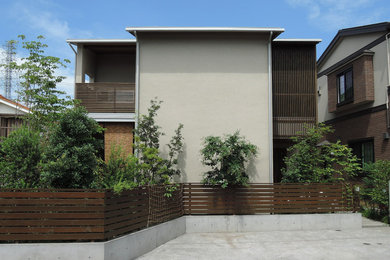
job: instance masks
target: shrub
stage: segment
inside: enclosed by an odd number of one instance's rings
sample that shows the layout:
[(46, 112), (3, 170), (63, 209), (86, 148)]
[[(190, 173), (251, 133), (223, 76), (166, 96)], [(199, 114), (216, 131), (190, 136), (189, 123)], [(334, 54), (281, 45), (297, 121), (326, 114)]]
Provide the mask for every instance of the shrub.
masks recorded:
[(204, 173), (203, 184), (219, 185), (223, 188), (233, 185), (247, 185), (249, 178), (246, 169), (245, 163), (257, 154), (257, 147), (246, 140), (237, 131), (232, 135), (228, 135), (223, 138), (218, 136), (209, 136), (204, 139), (204, 147), (201, 151), (202, 157), (202, 163), (206, 166), (211, 167), (211, 170)]
[(389, 208), (389, 189), (388, 184), (390, 180), (390, 161), (384, 160), (379, 160), (374, 163), (366, 164), (363, 170), (368, 174), (363, 180), (364, 185), (360, 194), (361, 194), (362, 199), (368, 203), (369, 207), (368, 211), (371, 212), (370, 215), (375, 216), (379, 219), (384, 217), (388, 214)]
[(333, 131), (330, 127), (320, 124), (314, 127), (306, 129), (306, 133), (301, 136), (296, 136), (291, 138), (295, 144), (288, 149), (288, 155), (284, 160), (286, 164), (286, 168), (282, 169), (282, 182), (289, 183), (301, 183), (336, 182), (345, 180), (353, 177), (361, 170), (360, 165), (356, 156), (352, 154), (352, 150), (338, 141), (335, 143), (319, 144), (325, 135)]
[(36, 131), (30, 129), (26, 126), (22, 126), (22, 127), (14, 131), (0, 143), (0, 188), (35, 188), (39, 186), (40, 180), (40, 170), (38, 166), (41, 159), (42, 150), (40, 134)]
[(131, 189), (139, 185), (136, 181), (140, 171), (139, 167), (141, 166), (138, 162), (138, 158), (132, 155), (125, 155), (123, 151), (121, 146), (114, 146), (111, 150), (108, 161), (104, 162), (103, 160), (99, 159), (99, 165), (95, 172), (95, 179), (92, 187), (97, 188), (110, 189), (114, 189), (115, 192), (119, 192), (122, 190), (126, 190)]
[(101, 132), (102, 128), (92, 119), (88, 117), (84, 107), (75, 107), (66, 111), (61, 114), (58, 122), (53, 128), (49, 137), (47, 150), (44, 155), (44, 159), (42, 177), (46, 185), (56, 188), (89, 188), (94, 178), (94, 171), (97, 165), (97, 153), (99, 148), (102, 144), (100, 140), (97, 140), (94, 136)]

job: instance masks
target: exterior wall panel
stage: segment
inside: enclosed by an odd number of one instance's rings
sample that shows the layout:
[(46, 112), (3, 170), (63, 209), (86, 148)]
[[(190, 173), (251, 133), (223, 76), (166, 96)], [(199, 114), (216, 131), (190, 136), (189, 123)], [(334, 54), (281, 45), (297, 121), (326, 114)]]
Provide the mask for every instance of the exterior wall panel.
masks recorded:
[(166, 145), (178, 124), (183, 122), (184, 152), (180, 159), (179, 164), (183, 171), (182, 182), (199, 182), (202, 178), (202, 174), (208, 169), (202, 166), (200, 154), (204, 137), (211, 135), (220, 135), (233, 133), (237, 130), (259, 148), (259, 155), (249, 166), (249, 172), (252, 182), (269, 182), (269, 172), (268, 91), (268, 67), (267, 49), (268, 35), (226, 34), (183, 34), (178, 35), (166, 33), (164, 35), (141, 33), (137, 35), (140, 48), (140, 68), (139, 95), (140, 113), (145, 114), (149, 106), (150, 100), (156, 97), (164, 102), (158, 114), (157, 122), (167, 135), (161, 138), (161, 147), (165, 156), (167, 152)]

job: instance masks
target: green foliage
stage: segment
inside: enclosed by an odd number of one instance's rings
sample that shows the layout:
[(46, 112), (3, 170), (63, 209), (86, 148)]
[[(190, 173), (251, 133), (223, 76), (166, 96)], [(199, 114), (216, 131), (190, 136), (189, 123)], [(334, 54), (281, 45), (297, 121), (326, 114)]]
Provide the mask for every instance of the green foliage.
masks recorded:
[(366, 164), (363, 170), (367, 173), (367, 177), (363, 178), (363, 182), (364, 184), (360, 194), (363, 200), (367, 202), (372, 215), (385, 216), (388, 214), (389, 208), (389, 189), (388, 184), (390, 180), (390, 161), (384, 160), (379, 160), (374, 163)]
[(22, 127), (14, 131), (0, 143), (0, 188), (35, 188), (39, 186), (40, 180), (40, 171), (38, 166), (41, 159), (42, 150), (40, 134), (36, 131), (30, 129), (26, 126), (22, 126)]
[(138, 126), (134, 131), (135, 134), (134, 139), (135, 140), (134, 147), (137, 153), (136, 155), (130, 155), (126, 156), (122, 151), (121, 147), (113, 147), (109, 160), (106, 163), (101, 160), (100, 166), (95, 173), (95, 181), (93, 186), (97, 188), (105, 188), (114, 189), (115, 192), (119, 192), (143, 185), (167, 184), (167, 189), (166, 196), (171, 196), (172, 192), (177, 189), (177, 185), (171, 185), (174, 176), (179, 176), (181, 172), (177, 167), (178, 161), (178, 157), (182, 150), (183, 144), (183, 138), (181, 132), (183, 127), (180, 123), (168, 145), (168, 158), (161, 158), (159, 150), (159, 141), (161, 136), (165, 134), (160, 131), (161, 127), (156, 124), (155, 118), (162, 102), (155, 99), (153, 99), (146, 115), (141, 115), (138, 122)]
[(47, 130), (48, 127), (59, 119), (61, 113), (75, 102), (68, 97), (61, 98), (66, 93), (56, 89), (56, 85), (62, 81), (65, 77), (56, 75), (56, 72), (59, 68), (66, 67), (65, 64), (71, 62), (66, 59), (62, 60), (57, 57), (49, 56), (45, 55), (46, 44), (42, 42), (44, 36), (38, 36), (35, 41), (26, 41), (24, 35), (18, 35), (22, 42), (22, 46), (28, 53), (28, 57), (22, 57), (20, 65), (13, 61), (10, 65), (4, 64), (0, 65), (6, 67), (8, 66), (20, 73), (19, 77), (21, 89), (19, 92), (22, 101), (31, 109), (31, 113), (26, 115), (26, 119), (31, 127), (40, 131)]
[(138, 186), (139, 185), (136, 181), (140, 170), (141, 165), (138, 162), (138, 158), (132, 155), (126, 155), (123, 151), (121, 146), (113, 146), (111, 150), (110, 156), (107, 163), (100, 159), (99, 162), (99, 166), (95, 172), (95, 179), (92, 187), (96, 188), (107, 189), (114, 189), (115, 192), (119, 192), (123, 190), (128, 190)]
[(289, 154), (284, 160), (286, 164), (286, 168), (282, 170), (282, 182), (289, 183), (303, 183), (334, 182), (343, 181), (353, 177), (361, 170), (357, 157), (353, 155), (352, 150), (338, 141), (335, 143), (319, 144), (325, 135), (332, 132), (331, 127), (320, 124), (312, 128), (307, 128), (306, 133), (301, 136), (291, 137), (295, 144), (288, 149)]
[(201, 151), (202, 157), (202, 163), (207, 166), (211, 167), (211, 170), (206, 172), (204, 175), (203, 182), (207, 184), (215, 185), (219, 185), (223, 188), (233, 185), (245, 185), (248, 183), (249, 177), (246, 171), (245, 163), (257, 154), (257, 147), (249, 142), (245, 140), (245, 138), (240, 136), (238, 131), (232, 135), (228, 135), (223, 138), (216, 136), (209, 136), (205, 138), (204, 147)]
[(159, 139), (164, 133), (160, 131), (161, 127), (156, 124), (155, 119), (158, 110), (160, 109), (162, 101), (155, 100), (151, 100), (151, 104), (146, 115), (141, 115), (138, 122), (138, 126), (135, 130), (135, 144), (134, 146), (138, 154), (139, 164), (141, 164), (139, 177), (137, 181), (142, 184), (167, 184), (171, 183), (174, 176), (180, 176), (180, 171), (177, 167), (178, 157), (183, 147), (183, 138), (181, 133), (183, 126), (181, 123), (175, 131), (175, 135), (171, 139), (168, 145), (169, 150), (167, 159), (161, 157), (159, 153)]
[(94, 171), (98, 163), (96, 155), (98, 150), (102, 143), (94, 137), (103, 130), (93, 119), (88, 117), (84, 107), (75, 107), (66, 111), (60, 114), (57, 124), (53, 127), (48, 140), (48, 146), (44, 155), (44, 159), (42, 177), (44, 183), (48, 186), (56, 188), (86, 188), (90, 187), (94, 178)]

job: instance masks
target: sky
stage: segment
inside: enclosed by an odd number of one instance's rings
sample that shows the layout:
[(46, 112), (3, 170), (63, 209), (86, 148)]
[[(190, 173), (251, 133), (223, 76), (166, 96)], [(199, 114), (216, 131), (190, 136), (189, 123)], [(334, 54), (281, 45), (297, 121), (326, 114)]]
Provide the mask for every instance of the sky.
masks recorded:
[[(309, 38), (322, 39), (321, 43), (317, 45), (317, 56), (319, 57), (336, 34), (339, 29), (381, 22), (390, 21), (390, 6), (387, 0), (280, 0), (266, 1), (238, 0), (234, 1), (228, 0), (194, 0), (190, 1), (184, 0), (76, 0), (0, 0), (1, 11), (0, 20), (0, 60), (3, 45), (9, 40), (17, 39), (17, 35), (24, 34), (28, 40), (34, 40), (36, 36), (43, 35), (48, 46), (46, 54), (68, 59), (72, 61), (67, 67), (59, 70), (58, 74), (68, 77), (58, 86), (62, 90), (73, 96), (74, 68), (74, 54), (65, 39), (105, 38), (126, 39), (133, 37), (124, 29), (131, 26), (163, 26), (260, 27), (283, 27), (286, 31), (278, 38)], [(4, 94), (3, 74), (0, 74), (0, 94)], [(25, 53), (19, 48), (17, 52), (17, 58), (23, 57)]]

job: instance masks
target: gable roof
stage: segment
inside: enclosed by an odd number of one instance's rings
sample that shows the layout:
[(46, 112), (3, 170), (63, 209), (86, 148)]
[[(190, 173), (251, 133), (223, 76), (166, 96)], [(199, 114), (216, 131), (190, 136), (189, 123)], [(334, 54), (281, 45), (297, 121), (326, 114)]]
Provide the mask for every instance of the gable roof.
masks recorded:
[(337, 34), (336, 35), (317, 61), (317, 65), (320, 66), (322, 62), (324, 62), (326, 58), (335, 47), (342, 37), (349, 36), (371, 33), (379, 32), (384, 31), (382, 32), (390, 31), (390, 22), (383, 22), (381, 23), (373, 24), (355, 27), (347, 28), (339, 30)]
[(17, 102), (11, 100), (1, 95), (0, 96), (0, 103), (4, 104), (11, 107), (26, 113), (29, 113), (30, 111), (31, 110), (27, 107)]

